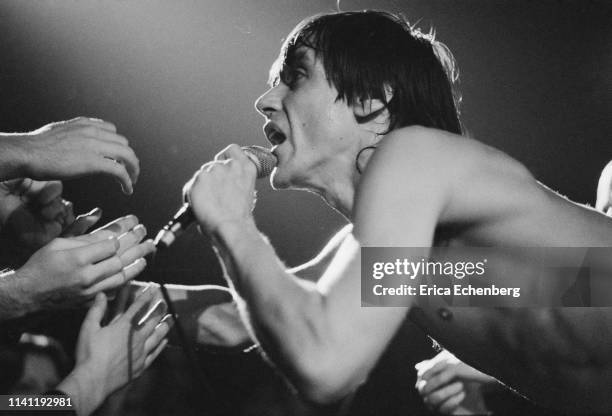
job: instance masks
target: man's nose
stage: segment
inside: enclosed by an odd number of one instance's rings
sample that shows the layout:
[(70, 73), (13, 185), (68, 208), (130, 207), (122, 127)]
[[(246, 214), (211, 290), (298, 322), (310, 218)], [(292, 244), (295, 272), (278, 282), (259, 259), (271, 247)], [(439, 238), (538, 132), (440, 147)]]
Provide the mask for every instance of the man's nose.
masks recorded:
[(268, 118), (270, 118), (274, 112), (279, 111), (281, 107), (280, 90), (279, 86), (271, 88), (256, 100), (255, 105), (256, 108), (259, 113)]

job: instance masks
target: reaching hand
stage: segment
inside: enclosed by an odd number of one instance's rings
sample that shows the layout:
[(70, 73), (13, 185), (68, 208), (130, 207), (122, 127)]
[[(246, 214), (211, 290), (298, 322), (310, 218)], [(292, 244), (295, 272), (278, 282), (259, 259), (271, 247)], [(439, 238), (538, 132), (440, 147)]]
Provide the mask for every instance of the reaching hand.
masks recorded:
[(459, 360), (445, 349), (433, 358), (419, 363), (415, 366), (418, 370), (416, 387), (426, 404), (431, 410), (441, 413), (450, 415), (486, 413), (486, 409), (480, 389), (480, 385), (497, 382), (495, 379), (471, 367)]
[(121, 184), (123, 191), (128, 194), (133, 193), (133, 185), (137, 180), (139, 173), (139, 162), (134, 152), (130, 147), (126, 138), (116, 133), (116, 127), (111, 123), (97, 119), (81, 117), (71, 120), (48, 124), (30, 133), (11, 136), (14, 153), (23, 167), (22, 175), (40, 180), (59, 179), (68, 179), (98, 173), (105, 174), (115, 177)]
[(57, 387), (72, 398), (79, 415), (88, 415), (100, 405), (107, 396), (139, 376), (151, 365), (167, 344), (166, 336), (170, 328), (170, 321), (165, 313), (165, 305), (156, 290), (149, 286), (141, 291), (126, 312), (116, 316), (106, 327), (100, 326), (107, 308), (107, 300), (103, 293), (98, 294), (82, 325), (76, 349), (76, 361), (75, 370)]
[(98, 292), (116, 289), (137, 276), (146, 266), (145, 256), (153, 252), (155, 248), (151, 240), (140, 243), (146, 234), (146, 230), (133, 215), (119, 219), (87, 235), (69, 238), (57, 238), (32, 255), (25, 265), (16, 271), (16, 281), (20, 282), (24, 298), (22, 302), (28, 312), (46, 309), (63, 308), (82, 304), (92, 299)]
[(61, 181), (38, 181), (27, 178), (21, 178), (12, 180), (0, 182), (0, 229), (20, 245), (31, 250), (36, 250), (62, 234), (66, 236), (83, 234), (100, 219), (101, 211), (96, 209), (87, 214), (81, 215), (75, 221), (72, 203), (61, 198), (63, 187)]

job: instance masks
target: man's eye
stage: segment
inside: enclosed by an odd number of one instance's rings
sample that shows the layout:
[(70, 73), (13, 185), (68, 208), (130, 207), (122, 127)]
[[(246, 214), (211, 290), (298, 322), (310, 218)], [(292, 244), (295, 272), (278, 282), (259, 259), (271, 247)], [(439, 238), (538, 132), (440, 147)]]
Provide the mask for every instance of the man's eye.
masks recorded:
[(293, 71), (294, 80), (295, 79), (299, 79), (305, 76), (306, 76), (306, 74), (305, 70), (301, 68), (298, 68)]
[(281, 76), (281, 81), (285, 84), (291, 88), (295, 86), (296, 82), (302, 78), (306, 75), (305, 71), (299, 68), (297, 69), (289, 69), (282, 71)]

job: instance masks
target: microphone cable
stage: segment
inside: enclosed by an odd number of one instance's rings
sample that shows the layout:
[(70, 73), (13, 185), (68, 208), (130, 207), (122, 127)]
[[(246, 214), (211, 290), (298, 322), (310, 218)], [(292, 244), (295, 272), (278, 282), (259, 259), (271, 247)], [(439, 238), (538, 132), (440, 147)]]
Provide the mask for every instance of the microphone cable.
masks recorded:
[[(197, 393), (200, 389), (203, 391), (220, 405), (220, 409), (215, 409), (214, 413), (207, 409), (200, 409), (213, 414), (230, 415), (230, 408), (226, 401), (219, 396), (209, 381), (210, 377), (205, 370), (200, 364), (194, 347), (189, 343), (183, 326), (179, 320), (176, 311), (165, 284), (165, 280), (160, 273), (157, 282), (160, 286), (163, 298), (166, 303), (169, 313), (172, 317), (180, 346), (186, 356), (188, 364), (192, 369), (192, 375), (195, 382), (195, 387), (199, 387), (199, 389), (194, 388), (192, 392)], [(152, 254), (151, 258), (152, 262), (152, 269), (156, 265), (157, 259), (157, 252)], [(161, 243), (158, 248), (158, 252), (164, 252), (167, 248)], [(198, 408), (201, 402), (195, 399), (196, 395), (194, 393), (194, 401), (198, 402)]]
[[(197, 384), (205, 391), (212, 396), (217, 398), (217, 402), (221, 405), (221, 409), (223, 415), (229, 414), (229, 405), (220, 397), (216, 395), (211, 383), (207, 380), (211, 379), (199, 365), (195, 350), (187, 339), (186, 333), (177, 316), (176, 310), (167, 290), (163, 277), (158, 278), (163, 297), (167, 305), (168, 311), (172, 317), (180, 344), (186, 355), (189, 364), (193, 369), (194, 378)], [(192, 211), (186, 203), (177, 213), (173, 219), (158, 233), (155, 242), (156, 247), (160, 253), (165, 251), (188, 226), (195, 221)], [(257, 178), (267, 177), (277, 165), (277, 158), (267, 149), (260, 146), (247, 146), (242, 148), (246, 155), (257, 168)], [(155, 264), (157, 253), (154, 253), (152, 257), (152, 263)]]

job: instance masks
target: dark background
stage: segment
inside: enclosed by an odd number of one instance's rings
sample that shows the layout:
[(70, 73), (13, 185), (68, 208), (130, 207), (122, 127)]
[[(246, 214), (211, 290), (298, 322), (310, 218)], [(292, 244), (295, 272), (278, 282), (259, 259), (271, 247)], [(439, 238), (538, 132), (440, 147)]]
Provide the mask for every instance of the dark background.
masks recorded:
[[(66, 182), (65, 197), (73, 201), (79, 213), (100, 205), (107, 220), (129, 213), (137, 214), (153, 235), (179, 207), (181, 186), (200, 165), (229, 143), (266, 145), (261, 129), (263, 119), (254, 111), (253, 101), (266, 90), (267, 72), (278, 51), (282, 39), (302, 18), (315, 13), (334, 10), (337, 4), (329, 0), (218, 0), (32, 1), (4, 0), (0, 2), (0, 132), (29, 131), (49, 122), (81, 116), (94, 116), (114, 122), (140, 157), (142, 173), (132, 197), (123, 196), (118, 185), (106, 177), (92, 177)], [(477, 0), (344, 1), (339, 5), (343, 10), (377, 8), (401, 13), (426, 32), (433, 25), (439, 38), (451, 48), (459, 65), (463, 123), (471, 136), (505, 151), (524, 163), (543, 183), (578, 202), (593, 203), (598, 175), (605, 163), (612, 158), (610, 134), (612, 130), (612, 1), (507, 1)], [(344, 222), (315, 196), (301, 192), (272, 192), (266, 182), (261, 180), (256, 218), (260, 229), (269, 236), (281, 258), (292, 266), (311, 258)], [(221, 282), (218, 265), (205, 239), (192, 230), (141, 278), (200, 284)]]

